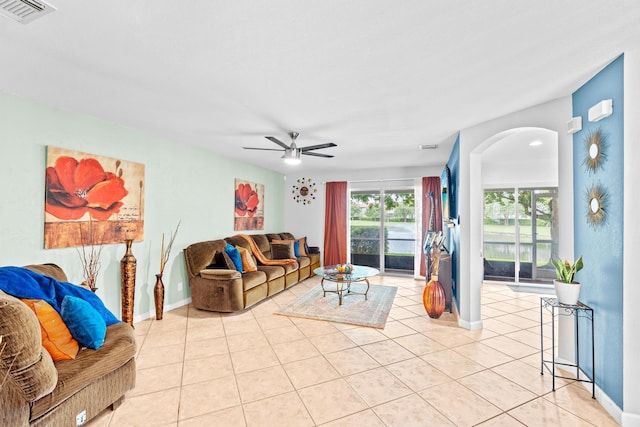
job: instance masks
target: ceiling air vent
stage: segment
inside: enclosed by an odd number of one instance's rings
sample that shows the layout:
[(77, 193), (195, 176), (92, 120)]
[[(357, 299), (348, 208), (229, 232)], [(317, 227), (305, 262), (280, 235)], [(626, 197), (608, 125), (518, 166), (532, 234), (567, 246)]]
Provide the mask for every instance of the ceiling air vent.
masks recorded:
[(0, 15), (7, 17), (23, 24), (26, 24), (32, 21), (56, 10), (54, 7), (39, 0), (0, 0)]

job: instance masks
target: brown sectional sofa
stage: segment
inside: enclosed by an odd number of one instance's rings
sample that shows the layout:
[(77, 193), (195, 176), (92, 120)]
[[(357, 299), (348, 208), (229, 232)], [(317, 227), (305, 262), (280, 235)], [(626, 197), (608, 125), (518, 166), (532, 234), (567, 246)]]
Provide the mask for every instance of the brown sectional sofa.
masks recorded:
[[(263, 265), (252, 255), (259, 271), (241, 273), (228, 267), (220, 259), (227, 243), (245, 248), (251, 253), (251, 244), (238, 235), (221, 239), (194, 243), (184, 249), (187, 272), (194, 306), (199, 309), (222, 312), (231, 312), (245, 309), (313, 275), (313, 270), (320, 266), (320, 254), (317, 247), (311, 247), (308, 256), (298, 256), (296, 265)], [(267, 259), (272, 259), (271, 240), (296, 240), (291, 233), (250, 234), (256, 245)]]
[[(122, 402), (126, 391), (134, 389), (136, 376), (135, 358), (136, 344), (133, 328), (125, 323), (118, 323), (107, 327), (104, 344), (97, 350), (82, 348), (74, 360), (53, 361), (42, 345), (40, 325), (34, 313), (20, 300), (0, 291), (0, 335), (4, 336), (5, 347), (0, 359), (0, 385), (6, 379), (0, 390), (0, 426), (76, 426), (76, 416), (84, 411), (87, 422), (108, 407), (115, 408)], [(31, 270), (66, 282), (67, 278), (62, 269), (54, 264), (27, 266)]]

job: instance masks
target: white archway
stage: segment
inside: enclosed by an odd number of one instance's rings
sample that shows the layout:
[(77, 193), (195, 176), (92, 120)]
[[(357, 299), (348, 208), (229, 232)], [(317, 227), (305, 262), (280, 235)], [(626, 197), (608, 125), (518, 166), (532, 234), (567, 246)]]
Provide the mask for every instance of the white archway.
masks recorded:
[[(468, 329), (478, 329), (483, 327), (480, 313), (481, 299), (481, 288), (483, 277), (482, 239), (483, 201), (482, 174), (482, 154), (486, 149), (502, 139), (518, 133), (523, 129), (538, 128), (556, 132), (558, 141), (558, 176), (560, 224), (570, 224), (573, 217), (573, 186), (572, 169), (562, 167), (565, 161), (572, 158), (572, 137), (566, 133), (566, 122), (571, 116), (571, 98), (565, 97), (512, 114), (460, 131), (459, 207), (460, 221), (459, 227), (460, 251), (459, 257), (458, 302), (459, 325)], [(562, 227), (560, 237), (560, 252), (573, 255), (573, 227)]]
[[(509, 129), (491, 137), (484, 143), (478, 146), (473, 152), (481, 155), (481, 190), (485, 195), (487, 190), (500, 189), (525, 189), (558, 188), (558, 133), (548, 129), (527, 127), (523, 128)], [(521, 276), (517, 261), (514, 272), (514, 282), (519, 283)], [(484, 232), (481, 250), (487, 250)], [(520, 251), (516, 249), (514, 253), (515, 259), (519, 260)], [(519, 240), (515, 240), (516, 248), (520, 247)], [(525, 229), (519, 229), (525, 234)], [(532, 248), (532, 254), (537, 251)], [(535, 269), (530, 271), (533, 275)], [(484, 270), (485, 277), (488, 272)]]

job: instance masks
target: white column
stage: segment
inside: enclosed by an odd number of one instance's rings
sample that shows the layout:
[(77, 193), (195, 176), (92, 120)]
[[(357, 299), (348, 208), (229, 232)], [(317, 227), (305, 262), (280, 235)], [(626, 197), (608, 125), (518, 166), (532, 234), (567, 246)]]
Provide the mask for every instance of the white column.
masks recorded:
[(624, 227), (623, 262), (623, 403), (622, 425), (625, 427), (640, 426), (640, 364), (637, 359), (640, 352), (640, 311), (637, 306), (640, 301), (640, 286), (638, 282), (638, 260), (640, 256), (640, 220), (638, 216), (640, 209), (640, 199), (637, 194), (640, 183), (640, 169), (636, 163), (640, 156), (640, 119), (640, 51), (625, 52), (624, 64)]
[[(558, 131), (558, 182), (559, 240), (559, 256), (565, 259), (574, 260), (574, 214), (573, 205), (574, 199), (572, 162), (566, 159), (573, 159), (573, 135)], [(560, 361), (575, 363), (575, 324), (571, 316), (559, 316), (557, 323), (557, 342), (558, 346), (557, 357)], [(571, 97), (568, 97), (567, 111), (570, 115), (572, 110)], [(569, 121), (572, 117), (568, 116), (565, 121)]]

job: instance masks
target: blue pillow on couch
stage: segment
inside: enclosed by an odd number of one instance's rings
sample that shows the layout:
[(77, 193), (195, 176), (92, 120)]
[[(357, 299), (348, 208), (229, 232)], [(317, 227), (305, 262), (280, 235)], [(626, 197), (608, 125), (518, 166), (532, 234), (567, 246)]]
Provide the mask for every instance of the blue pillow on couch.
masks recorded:
[(96, 350), (103, 344), (106, 334), (106, 325), (105, 321), (98, 311), (87, 302), (82, 299), (68, 295), (64, 297), (61, 306), (61, 316), (72, 336), (80, 345), (91, 349)]
[(245, 272), (244, 271), (243, 269), (242, 258), (240, 252), (232, 245), (228, 243), (227, 242), (225, 249), (225, 251), (227, 254), (231, 259), (235, 266), (237, 271), (241, 273)]

